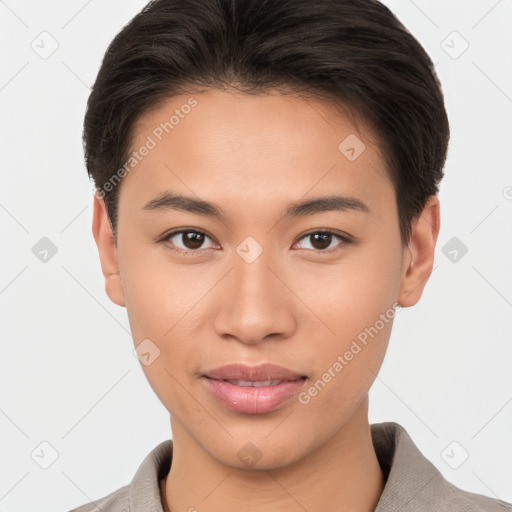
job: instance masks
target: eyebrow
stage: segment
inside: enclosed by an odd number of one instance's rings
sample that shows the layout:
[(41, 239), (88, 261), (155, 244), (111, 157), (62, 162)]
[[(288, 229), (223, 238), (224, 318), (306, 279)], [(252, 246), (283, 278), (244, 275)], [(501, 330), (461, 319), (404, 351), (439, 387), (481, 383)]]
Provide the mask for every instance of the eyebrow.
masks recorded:
[[(365, 213), (370, 213), (370, 208), (361, 200), (357, 198), (340, 195), (330, 195), (311, 199), (298, 201), (289, 205), (284, 214), (284, 217), (296, 217), (310, 215), (322, 212), (335, 211), (357, 211)], [(150, 201), (143, 207), (143, 211), (165, 211), (172, 210), (188, 212), (205, 216), (210, 216), (225, 222), (226, 218), (221, 208), (213, 203), (203, 200), (179, 194), (165, 192)]]

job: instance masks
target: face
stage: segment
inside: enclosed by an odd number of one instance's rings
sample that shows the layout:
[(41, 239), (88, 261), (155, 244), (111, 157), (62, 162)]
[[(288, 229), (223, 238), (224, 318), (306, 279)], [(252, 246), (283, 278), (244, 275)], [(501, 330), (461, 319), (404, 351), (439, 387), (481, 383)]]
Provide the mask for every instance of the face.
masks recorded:
[[(437, 204), (435, 199), (415, 227), (408, 248), (401, 245), (395, 194), (379, 151), (368, 130), (361, 132), (332, 105), (291, 95), (267, 94), (259, 96), (213, 91), (173, 97), (164, 106), (144, 116), (137, 125), (133, 149), (149, 148), (124, 178), (120, 186), (117, 247), (113, 243), (103, 204), (96, 198), (93, 230), (100, 250), (107, 292), (113, 301), (127, 308), (135, 345), (141, 347), (143, 369), (151, 386), (170, 413), (175, 442), (185, 438), (223, 464), (242, 468), (244, 449), (260, 454), (260, 467), (279, 467), (296, 462), (337, 435), (361, 407), (384, 358), (397, 303), (407, 307), (418, 300), (432, 265), (433, 245), (438, 232)], [(302, 380), (253, 389), (204, 377), (216, 368), (235, 362), (255, 367), (265, 363), (280, 365)]]

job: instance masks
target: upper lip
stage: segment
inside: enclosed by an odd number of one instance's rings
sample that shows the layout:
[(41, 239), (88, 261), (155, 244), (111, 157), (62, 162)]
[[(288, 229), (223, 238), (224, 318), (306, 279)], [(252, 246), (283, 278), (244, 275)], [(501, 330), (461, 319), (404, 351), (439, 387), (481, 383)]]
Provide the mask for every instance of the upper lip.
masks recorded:
[(203, 374), (207, 377), (218, 380), (238, 380), (255, 381), (278, 380), (297, 380), (305, 376), (288, 369), (282, 366), (268, 363), (257, 366), (252, 366), (242, 363), (234, 363), (218, 367)]

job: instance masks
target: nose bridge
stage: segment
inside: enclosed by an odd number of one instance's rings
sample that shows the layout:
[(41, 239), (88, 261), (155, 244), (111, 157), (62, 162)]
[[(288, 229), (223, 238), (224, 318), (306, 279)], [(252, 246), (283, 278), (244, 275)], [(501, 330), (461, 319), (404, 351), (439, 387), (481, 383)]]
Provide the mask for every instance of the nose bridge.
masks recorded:
[(228, 286), (224, 288), (216, 323), (216, 328), (219, 335), (231, 335), (246, 343), (256, 343), (270, 334), (288, 336), (294, 325), (293, 314), (289, 303), (285, 296), (286, 289), (275, 274), (277, 265), (271, 250), (258, 250), (253, 241), (248, 240), (247, 244), (241, 243), (237, 249), (237, 253), (233, 255), (233, 268), (228, 277)]
[(272, 265), (270, 254), (268, 250), (259, 256), (253, 261), (247, 261), (242, 257), (237, 257), (234, 264), (233, 275), (234, 294), (239, 300), (252, 305), (262, 305), (268, 302), (268, 298), (275, 287), (275, 277), (269, 269)]

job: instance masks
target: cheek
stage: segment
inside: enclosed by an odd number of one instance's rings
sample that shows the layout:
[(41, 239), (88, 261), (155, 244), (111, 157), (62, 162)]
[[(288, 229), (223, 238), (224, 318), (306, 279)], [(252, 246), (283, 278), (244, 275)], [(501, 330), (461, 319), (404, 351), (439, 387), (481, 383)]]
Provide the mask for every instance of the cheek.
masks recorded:
[(391, 332), (400, 280), (400, 258), (395, 249), (386, 251), (381, 247), (379, 251), (361, 251), (346, 258), (341, 266), (319, 267), (316, 273), (303, 282), (303, 288), (297, 292), (300, 297), (308, 297), (308, 304), (316, 315), (309, 339), (317, 338), (314, 378), (311, 391), (304, 397), (306, 401), (321, 403), (328, 407), (339, 407), (340, 399), (348, 406), (356, 406), (369, 389), (383, 361)]
[[(127, 310), (134, 343), (142, 351), (147, 346), (150, 352), (158, 355), (151, 364), (146, 365), (140, 355), (143, 370), (150, 384), (162, 401), (169, 407), (176, 394), (168, 391), (180, 389), (180, 383), (185, 384), (185, 376), (194, 371), (197, 363), (197, 345), (193, 342), (202, 338), (197, 334), (206, 318), (202, 299), (210, 284), (199, 278), (197, 272), (187, 271), (186, 267), (163, 262), (151, 261), (151, 254), (145, 255), (141, 251), (136, 254), (127, 252), (120, 267)], [(211, 278), (213, 283), (219, 279)]]
[(315, 416), (325, 415), (325, 410), (332, 411), (325, 423), (335, 428), (353, 413), (367, 394), (382, 365), (387, 348), (395, 311), (390, 307), (381, 318), (369, 311), (366, 315), (367, 320), (357, 320), (348, 316), (340, 317), (336, 327), (336, 336), (332, 336), (330, 343), (323, 341), (316, 353), (315, 370), (308, 386), (298, 401), (307, 407), (308, 414)]
[(316, 324), (323, 334), (316, 334), (332, 340), (331, 344), (337, 344), (334, 340), (338, 339), (338, 348), (342, 347), (346, 342), (359, 334), (364, 328), (372, 326), (384, 313), (388, 312), (397, 299), (400, 282), (400, 255), (396, 249), (389, 247), (387, 252), (383, 246), (361, 249), (350, 253), (338, 263), (331, 265), (310, 265), (306, 268), (293, 268), (288, 278), (293, 282), (296, 295), (301, 298), (311, 311), (311, 322)]
[(141, 252), (123, 257), (123, 263), (120, 267), (124, 293), (130, 324), (135, 340), (141, 337), (170, 338), (175, 330), (188, 322), (188, 317), (204, 294), (204, 287), (209, 285), (203, 280), (197, 271), (191, 271), (188, 267), (171, 263), (159, 254), (157, 259), (149, 250), (146, 256)]

